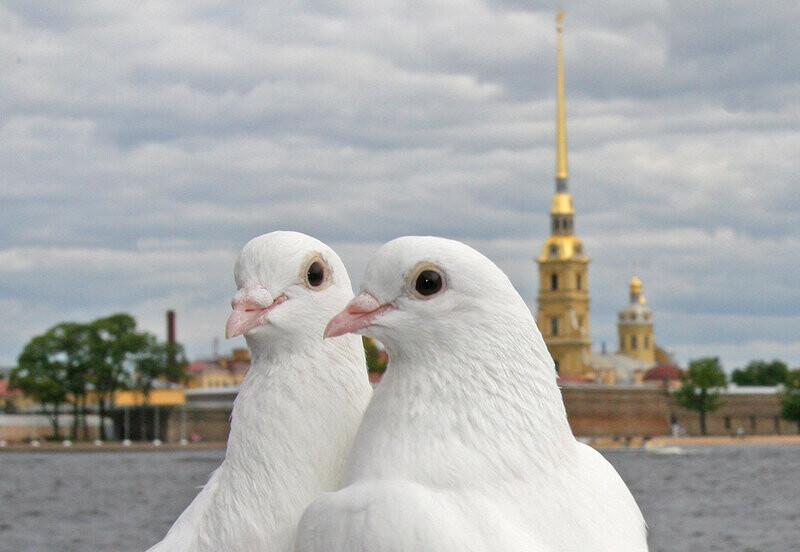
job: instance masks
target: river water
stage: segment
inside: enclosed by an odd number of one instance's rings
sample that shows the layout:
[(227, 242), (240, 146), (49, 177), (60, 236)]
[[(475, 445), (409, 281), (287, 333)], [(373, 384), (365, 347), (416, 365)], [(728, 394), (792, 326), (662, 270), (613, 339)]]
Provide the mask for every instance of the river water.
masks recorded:
[[(160, 539), (224, 456), (222, 450), (131, 452), (0, 452), (0, 551), (5, 552), (115, 552), (142, 551)], [(604, 452), (631, 488), (650, 526), (650, 546), (652, 552), (701, 552), (705, 551), (782, 552), (800, 550), (800, 445), (696, 447), (658, 452), (638, 450)]]

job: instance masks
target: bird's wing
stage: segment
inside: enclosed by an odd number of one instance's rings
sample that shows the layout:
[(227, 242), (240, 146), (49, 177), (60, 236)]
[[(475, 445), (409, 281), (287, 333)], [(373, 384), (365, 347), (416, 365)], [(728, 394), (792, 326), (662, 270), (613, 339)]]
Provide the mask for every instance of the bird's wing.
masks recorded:
[(600, 543), (604, 541), (612, 547), (625, 542), (625, 550), (633, 552), (644, 552), (648, 551), (647, 540), (647, 525), (637, 504), (629, 489), (613, 466), (596, 449), (584, 444), (578, 444), (578, 460), (576, 464), (580, 472), (586, 487), (593, 491), (588, 496), (592, 499), (586, 507), (587, 516), (591, 516), (600, 522), (594, 535)]
[(204, 514), (216, 491), (220, 475), (220, 469), (217, 469), (210, 477), (208, 482), (173, 524), (164, 539), (147, 550), (147, 552), (192, 552), (197, 549), (198, 531), (202, 526)]
[[(472, 500), (461, 501), (459, 496), (452, 492), (430, 490), (416, 483), (384, 480), (358, 483), (334, 493), (323, 494), (305, 512), (298, 527), (297, 552), (404, 552), (413, 551), (440, 552), (462, 552), (496, 550), (511, 552), (532, 552), (541, 550), (529, 536), (508, 528), (499, 515), (484, 503), (482, 508), (475, 508)], [(479, 515), (484, 516), (483, 520), (476, 519), (475, 512), (484, 509)]]

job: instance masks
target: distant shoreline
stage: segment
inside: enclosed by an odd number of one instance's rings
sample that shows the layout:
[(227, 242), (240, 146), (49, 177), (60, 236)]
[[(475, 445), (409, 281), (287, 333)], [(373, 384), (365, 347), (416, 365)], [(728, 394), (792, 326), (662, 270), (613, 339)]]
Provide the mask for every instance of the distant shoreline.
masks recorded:
[(75, 442), (68, 446), (64, 446), (60, 441), (41, 441), (38, 447), (25, 443), (7, 443), (5, 447), (0, 447), (0, 453), (5, 452), (63, 452), (67, 453), (74, 452), (80, 453), (101, 452), (160, 452), (200, 450), (217, 450), (226, 448), (226, 442), (205, 442), (191, 443), (183, 445), (177, 442), (163, 443), (157, 446), (150, 442), (132, 442), (128, 447), (116, 441), (96, 445), (92, 442)]
[(653, 437), (647, 440), (639, 437), (633, 438), (628, 441), (598, 438), (588, 440), (588, 444), (595, 448), (603, 450), (624, 449), (654, 449), (666, 447), (720, 446), (737, 445), (800, 445), (800, 433), (790, 435), (755, 435), (739, 437), (729, 436), (685, 436), (681, 437), (661, 436)]
[[(602, 450), (634, 449), (654, 449), (668, 447), (716, 446), (739, 445), (800, 445), (800, 434), (794, 435), (771, 435), (738, 437), (724, 436), (709, 436), (703, 437), (695, 436), (674, 437), (664, 436), (654, 437), (646, 441), (642, 438), (633, 438), (627, 441), (604, 438), (591, 439), (586, 442), (594, 448)], [(170, 442), (156, 446), (150, 442), (132, 442), (128, 447), (119, 442), (107, 442), (97, 446), (92, 442), (77, 442), (65, 447), (61, 442), (49, 441), (42, 441), (37, 448), (27, 443), (9, 443), (4, 447), (0, 447), (0, 452), (74, 452), (78, 453), (101, 452), (164, 452), (206, 450), (225, 450), (226, 442), (218, 441), (183, 444)]]
[(648, 446), (704, 446), (727, 445), (745, 445), (800, 444), (800, 434), (794, 434), (790, 435), (756, 435), (739, 437), (727, 436), (712, 436), (700, 437), (696, 436), (672, 437), (655, 437), (650, 440)]

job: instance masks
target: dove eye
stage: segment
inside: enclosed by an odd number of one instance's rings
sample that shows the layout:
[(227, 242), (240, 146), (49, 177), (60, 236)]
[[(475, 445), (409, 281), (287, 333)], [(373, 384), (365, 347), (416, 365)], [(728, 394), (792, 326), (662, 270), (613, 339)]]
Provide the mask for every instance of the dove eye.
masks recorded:
[(440, 274), (432, 270), (425, 270), (416, 278), (415, 289), (420, 295), (429, 296), (438, 292), (442, 286), (442, 279)]
[(414, 275), (409, 279), (408, 284), (412, 294), (419, 299), (430, 299), (441, 291), (445, 286), (445, 278), (443, 274), (437, 267), (433, 266), (429, 263), (424, 263), (411, 273)]
[(305, 276), (305, 280), (308, 287), (314, 289), (319, 289), (327, 281), (326, 266), (321, 260), (314, 260), (307, 268)]

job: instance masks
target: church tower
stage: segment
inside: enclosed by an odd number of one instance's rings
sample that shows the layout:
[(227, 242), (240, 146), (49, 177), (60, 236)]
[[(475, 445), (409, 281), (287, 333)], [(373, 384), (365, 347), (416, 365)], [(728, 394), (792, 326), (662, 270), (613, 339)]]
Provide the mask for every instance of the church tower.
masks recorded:
[(652, 313), (651, 309), (647, 307), (646, 300), (642, 292), (642, 283), (636, 275), (630, 282), (630, 304), (624, 309), (620, 311), (618, 316), (619, 352), (626, 355), (634, 357), (651, 364), (655, 364), (655, 346)]
[(556, 191), (550, 208), (551, 234), (543, 244), (541, 255), (537, 260), (539, 267), (539, 282), (537, 322), (549, 351), (555, 360), (557, 370), (561, 375), (593, 380), (594, 374), (590, 364), (588, 269), (589, 259), (586, 255), (581, 241), (574, 233), (574, 208), (567, 184), (568, 180), (562, 41), (562, 23), (564, 12), (559, 12), (557, 19), (557, 116), (556, 143)]

